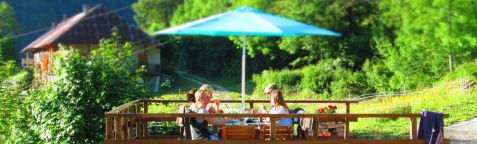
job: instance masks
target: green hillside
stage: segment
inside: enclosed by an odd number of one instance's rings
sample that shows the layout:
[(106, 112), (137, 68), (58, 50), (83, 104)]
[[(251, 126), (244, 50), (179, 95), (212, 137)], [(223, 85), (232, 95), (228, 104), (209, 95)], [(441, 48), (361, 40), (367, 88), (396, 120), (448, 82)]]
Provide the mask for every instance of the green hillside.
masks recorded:
[[(444, 120), (446, 126), (475, 117), (477, 113), (477, 91), (474, 87), (475, 82), (463, 79), (443, 83), (433, 88), (428, 89), (420, 93), (411, 94), (402, 96), (384, 97), (380, 97), (364, 101), (351, 106), (351, 113), (382, 113), (405, 114), (409, 113), (418, 114), (424, 110), (428, 110), (438, 112), (442, 112), (451, 116)], [(352, 135), (356, 135), (363, 138), (409, 138), (409, 119), (407, 118), (392, 119), (384, 118), (364, 118), (366, 119), (361, 119), (356, 123), (351, 123), (351, 129)]]

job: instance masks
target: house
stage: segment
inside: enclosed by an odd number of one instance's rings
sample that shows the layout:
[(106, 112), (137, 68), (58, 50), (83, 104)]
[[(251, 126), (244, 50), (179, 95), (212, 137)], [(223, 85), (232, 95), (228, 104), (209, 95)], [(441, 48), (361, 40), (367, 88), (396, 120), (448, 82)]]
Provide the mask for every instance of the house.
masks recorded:
[(161, 67), (159, 42), (157, 42), (144, 32), (138, 28), (130, 24), (124, 19), (112, 11), (101, 5), (90, 8), (89, 6), (83, 5), (83, 11), (68, 18), (65, 17), (63, 21), (57, 24), (53, 23), (51, 30), (50, 30), (32, 42), (20, 52), (25, 54), (22, 60), (22, 67), (32, 67), (36, 69), (40, 72), (40, 78), (45, 78), (51, 75), (53, 56), (59, 49), (59, 45), (66, 45), (78, 49), (81, 55), (85, 56), (89, 55), (92, 50), (98, 48), (99, 41), (102, 39), (111, 37), (112, 31), (113, 28), (117, 28), (122, 38), (121, 42), (128, 41), (134, 43), (134, 59), (137, 59), (138, 67), (143, 65), (146, 66), (147, 71), (144, 78), (151, 89), (156, 90), (159, 88)]

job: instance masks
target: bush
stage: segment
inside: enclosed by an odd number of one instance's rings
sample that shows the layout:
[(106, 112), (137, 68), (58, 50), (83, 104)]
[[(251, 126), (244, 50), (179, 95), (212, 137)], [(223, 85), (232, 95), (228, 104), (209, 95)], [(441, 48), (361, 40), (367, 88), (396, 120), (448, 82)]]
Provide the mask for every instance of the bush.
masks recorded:
[(347, 69), (339, 68), (334, 72), (333, 79), (331, 83), (331, 87), (333, 98), (341, 99), (344, 98), (348, 98), (348, 94), (349, 95), (353, 97), (373, 91), (373, 89), (367, 84), (366, 77), (363, 73), (359, 72), (353, 72)]
[(254, 92), (254, 95), (263, 95), (263, 90), (269, 83), (277, 83), (285, 93), (285, 95), (294, 95), (294, 98), (304, 99), (329, 98), (338, 99), (351, 94), (356, 95), (372, 91), (367, 84), (366, 77), (363, 73), (355, 72), (345, 68), (343, 68), (352, 64), (346, 64), (346, 60), (338, 59), (340, 58), (332, 60), (324, 60), (317, 64), (308, 66), (300, 69), (290, 70), (287, 69), (279, 71), (264, 71), (262, 74), (253, 76), (253, 81), (256, 85)]
[(298, 90), (296, 86), (300, 84), (302, 76), (301, 77), (301, 72), (296, 70), (292, 70), (284, 69), (286, 70), (278, 71), (269, 70), (271, 71), (265, 71), (260, 75), (254, 75), (253, 78), (253, 82), (255, 82), (256, 86), (254, 91), (254, 95), (263, 95), (265, 87), (271, 83), (275, 83), (279, 84), (282, 89), (286, 89), (290, 91), (294, 91)]
[(63, 49), (58, 53), (54, 67), (55, 80), (30, 93), (30, 97), (32, 100), (31, 110), (37, 121), (33, 127), (40, 136), (41, 140), (47, 143), (100, 143), (104, 138), (104, 113), (110, 110), (115, 106), (118, 106), (129, 101), (145, 97), (146, 90), (140, 76), (141, 71), (132, 71), (130, 68), (134, 66), (135, 62), (131, 60), (132, 56), (132, 47), (131, 43), (119, 44), (114, 38), (100, 41), (100, 48), (93, 51), (89, 57), (82, 57), (76, 49)]

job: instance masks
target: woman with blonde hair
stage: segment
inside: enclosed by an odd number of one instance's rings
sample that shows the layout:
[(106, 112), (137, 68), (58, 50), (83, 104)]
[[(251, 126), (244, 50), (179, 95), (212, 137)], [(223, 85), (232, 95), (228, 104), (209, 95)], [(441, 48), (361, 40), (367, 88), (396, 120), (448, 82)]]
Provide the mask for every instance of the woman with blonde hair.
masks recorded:
[[(228, 122), (232, 120), (231, 118), (227, 118), (223, 119), (208, 117), (198, 117), (196, 118), (192, 118), (191, 121), (191, 136), (193, 140), (207, 139), (214, 140), (218, 140), (217, 136), (212, 134), (208, 129), (208, 123), (212, 124), (213, 125), (223, 125)], [(210, 112), (207, 108), (208, 105), (211, 100), (213, 89), (208, 85), (203, 85), (195, 94), (195, 98), (196, 102), (195, 105), (191, 106), (191, 110), (196, 113), (201, 114), (207, 114)]]
[[(288, 114), (291, 112), (289, 108), (285, 102), (282, 92), (279, 90), (272, 90), (270, 96), (271, 94), (271, 100), (273, 107), (271, 108), (269, 113), (272, 114)], [(277, 122), (278, 125), (283, 126), (292, 126), (293, 124), (293, 123), (291, 118), (282, 118), (277, 121)]]
[[(192, 103), (192, 105), (190, 107), (191, 110), (196, 108), (196, 106), (197, 100), (195, 99), (198, 91), (202, 91), (200, 92), (205, 94), (205, 96), (209, 97), (209, 102), (213, 102), (212, 101), (216, 104), (216, 110), (214, 107), (210, 107), (208, 104), (206, 108), (207, 109), (209, 113), (223, 113), (223, 111), (219, 109), (220, 107), (220, 102), (218, 99), (212, 100), (211, 101), (214, 90), (210, 85), (205, 84), (200, 87), (200, 88), (195, 90), (193, 94), (192, 92), (191, 98), (190, 96), (189, 98), (190, 94), (186, 94), (188, 95), (189, 102), (190, 100)], [(193, 91), (189, 91), (191, 92)], [(189, 99), (190, 97), (191, 99)], [(192, 99), (193, 101), (191, 101)]]

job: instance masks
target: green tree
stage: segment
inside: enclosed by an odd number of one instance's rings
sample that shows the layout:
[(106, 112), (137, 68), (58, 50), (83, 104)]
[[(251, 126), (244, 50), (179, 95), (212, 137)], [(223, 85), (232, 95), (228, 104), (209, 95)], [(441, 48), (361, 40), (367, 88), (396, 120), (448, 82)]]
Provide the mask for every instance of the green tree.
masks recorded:
[(13, 8), (6, 2), (1, 0), (0, 5), (0, 55), (0, 59), (14, 60), (18, 60), (19, 56), (17, 51), (15, 47), (14, 40), (8, 37), (18, 30), (18, 26), (15, 16), (13, 13)]
[(184, 1), (178, 0), (140, 0), (132, 6), (136, 12), (136, 14), (134, 17), (135, 19), (138, 23), (141, 28), (149, 32), (151, 32), (166, 28), (170, 26), (170, 22), (174, 13), (174, 12), (177, 8)]
[[(477, 13), (475, 2), (467, 0), (438, 1), (416, 0), (389, 0), (387, 1), (380, 1), (379, 8), (381, 12), (379, 16), (379, 22), (374, 29), (375, 35), (374, 42), (379, 53), (384, 59), (384, 64), (395, 74), (391, 80), (398, 84), (406, 84), (412, 88), (416, 88), (422, 86), (427, 86), (444, 75), (449, 69), (449, 53), (453, 52), (455, 64), (459, 64), (474, 59), (477, 55), (475, 50), (477, 47), (477, 34), (471, 29), (477, 29), (476, 17)], [(451, 9), (450, 13), (451, 19), (450, 32), (448, 23), (449, 5), (451, 5)]]
[[(377, 1), (345, 0), (339, 0), (335, 1), (325, 0), (293, 1), (281, 0), (262, 3), (265, 6), (256, 6), (270, 13), (293, 19), (313, 25), (336, 31), (344, 35), (338, 38), (334, 37), (312, 36), (287, 38), (259, 37), (251, 38), (248, 42), (249, 50), (248, 54), (252, 56), (259, 54), (269, 57), (271, 61), (283, 60), (288, 61), (287, 65), (295, 67), (301, 67), (310, 64), (314, 64), (323, 59), (340, 57), (353, 60), (357, 69), (368, 58), (373, 56), (373, 50), (369, 44), (371, 41), (371, 28), (377, 12)], [(234, 43), (239, 46), (242, 43), (240, 38), (234, 38)], [(277, 68), (283, 67), (283, 65), (271, 65)]]
[(131, 71), (130, 67), (134, 66), (135, 62), (131, 59), (133, 53), (131, 43), (120, 44), (113, 39), (107, 39), (100, 42), (100, 48), (93, 51), (89, 57), (82, 57), (76, 49), (64, 49), (56, 57), (57, 64), (53, 71), (56, 77), (56, 80), (35, 91), (30, 94), (30, 98), (32, 99), (31, 110), (37, 121), (33, 128), (40, 134), (41, 140), (48, 143), (96, 143), (101, 142), (104, 138), (104, 113), (115, 107), (130, 101), (146, 97), (146, 90), (140, 76), (142, 69), (138, 71)]

